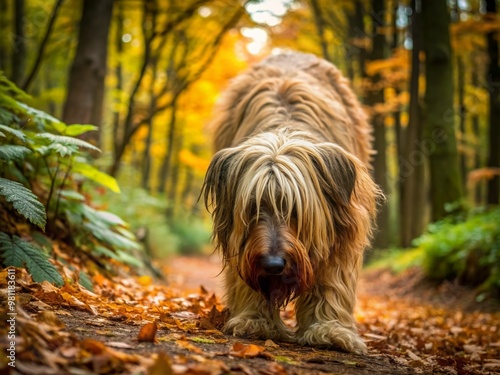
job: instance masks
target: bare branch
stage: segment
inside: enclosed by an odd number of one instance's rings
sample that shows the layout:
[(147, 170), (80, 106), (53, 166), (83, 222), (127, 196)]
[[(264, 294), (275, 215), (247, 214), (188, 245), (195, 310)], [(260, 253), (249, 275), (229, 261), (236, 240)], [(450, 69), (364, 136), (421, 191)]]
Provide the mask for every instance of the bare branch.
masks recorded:
[(33, 81), (38, 71), (42, 61), (45, 51), (48, 42), (60, 8), (64, 0), (57, 0), (52, 11), (51, 16), (48, 23), (46, 31), (41, 42), (37, 53), (37, 57), (31, 70), (28, 76), (24, 82), (21, 86), (23, 90), (27, 91), (29, 87)]

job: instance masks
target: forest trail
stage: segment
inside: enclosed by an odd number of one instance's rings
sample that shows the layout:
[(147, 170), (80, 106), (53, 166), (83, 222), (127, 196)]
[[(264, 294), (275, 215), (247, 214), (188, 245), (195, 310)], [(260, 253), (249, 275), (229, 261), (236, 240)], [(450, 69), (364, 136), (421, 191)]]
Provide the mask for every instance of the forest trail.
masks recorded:
[[(31, 300), (22, 292), (18, 298), (28, 300), (23, 305), (24, 313), (16, 319), (22, 339), (18, 345), (17, 369), (26, 374), (100, 373), (149, 374), (328, 374), (491, 374), (500, 372), (499, 312), (467, 312), (476, 306), (467, 291), (452, 284), (433, 290), (423, 283), (416, 270), (397, 277), (382, 271), (365, 272), (361, 282), (356, 316), (361, 334), (368, 344), (370, 354), (361, 356), (322, 348), (313, 348), (284, 343), (224, 336), (219, 330), (226, 316), (220, 303), (220, 266), (214, 258), (178, 257), (165, 262), (168, 286), (157, 285), (148, 277), (135, 278), (118, 278), (115, 285), (106, 280), (94, 280), (100, 289), (100, 296), (68, 284), (58, 290), (46, 283), (36, 284), (23, 281), (23, 275), (19, 275), (18, 282), (31, 296)], [(285, 311), (284, 318), (288, 323), (292, 322), (290, 311)], [(482, 308), (494, 310), (497, 306)]]

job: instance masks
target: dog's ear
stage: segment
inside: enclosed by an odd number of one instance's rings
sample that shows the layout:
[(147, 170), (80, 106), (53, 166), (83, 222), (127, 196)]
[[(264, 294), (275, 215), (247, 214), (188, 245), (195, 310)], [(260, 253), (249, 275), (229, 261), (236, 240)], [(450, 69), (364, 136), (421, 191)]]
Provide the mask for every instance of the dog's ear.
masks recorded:
[(333, 200), (335, 204), (348, 205), (355, 186), (357, 176), (356, 167), (356, 161), (337, 145), (330, 143), (325, 143), (318, 146), (320, 156), (319, 160), (314, 160), (314, 163), (320, 177), (323, 181), (322, 186), (325, 194), (328, 198)]
[(229, 238), (233, 224), (233, 211), (235, 203), (234, 186), (235, 181), (230, 178), (230, 171), (231, 161), (235, 155), (234, 149), (227, 148), (220, 151), (215, 154), (209, 166), (203, 183), (202, 192), (207, 210), (211, 212), (214, 226), (213, 237), (216, 248), (221, 250), (225, 260), (228, 256), (228, 250)]

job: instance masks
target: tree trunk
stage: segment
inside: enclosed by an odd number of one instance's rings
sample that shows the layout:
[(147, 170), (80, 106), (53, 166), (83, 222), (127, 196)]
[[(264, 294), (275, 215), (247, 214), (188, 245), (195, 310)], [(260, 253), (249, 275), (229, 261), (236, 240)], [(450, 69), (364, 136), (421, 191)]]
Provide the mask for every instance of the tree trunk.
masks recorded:
[[(76, 123), (89, 123), (100, 127), (102, 119), (102, 111), (104, 96), (109, 28), (112, 14), (113, 0), (84, 0), (77, 47), (75, 56), (71, 67), (68, 85), (67, 96), (63, 112), (63, 121), (69, 124)], [(83, 138), (97, 145), (100, 143), (100, 132), (91, 132), (85, 134)]]
[(179, 182), (180, 164), (178, 156), (183, 144), (183, 137), (179, 136), (174, 140), (173, 151), (174, 157), (171, 163), (171, 172), (169, 176), (168, 193), (168, 203), (166, 213), (167, 220), (172, 223), (175, 218), (177, 213), (178, 213), (177, 209), (179, 205), (178, 203), (177, 196), (179, 186)]
[(425, 226), (426, 220), (425, 216), (427, 187), (426, 170), (426, 156), (424, 137), (424, 129), (419, 102), (420, 94), (419, 88), (420, 68), (421, 64), (419, 56), (422, 48), (421, 18), (418, 0), (411, 0), (411, 7), (412, 11), (411, 26), (412, 40), (411, 71), (409, 88), (410, 100), (408, 112), (409, 120), (407, 128), (401, 132), (401, 139), (399, 143), (398, 162), (399, 169), (398, 178), (400, 193), (400, 238), (402, 247), (409, 247), (412, 240), (421, 234)]
[(159, 183), (158, 192), (162, 193), (166, 192), (166, 187), (169, 176), (171, 165), (172, 157), (174, 149), (174, 144), (176, 132), (176, 128), (175, 127), (176, 123), (177, 101), (177, 97), (175, 93), (174, 95), (171, 108), (171, 115), (167, 133), (166, 137), (167, 147), (166, 153), (162, 161), (159, 174)]
[(429, 154), (431, 210), (433, 221), (439, 220), (446, 216), (445, 203), (460, 201), (463, 195), (460, 173), (460, 164), (457, 149), (455, 131), (453, 103), (454, 96), (453, 83), (452, 54), (450, 42), (450, 16), (446, 0), (422, 1), (423, 40), (426, 59), (425, 66), (426, 89), (425, 93), (426, 121), (427, 138), (430, 142)]
[[(480, 117), (477, 111), (473, 111), (470, 117), (472, 131), (476, 141), (475, 148), (476, 150), (472, 168), (474, 170), (484, 167), (484, 146), (482, 143), (480, 121)], [(471, 192), (474, 206), (482, 206), (485, 202), (485, 186), (484, 181), (478, 181), (475, 185), (473, 191)], [(471, 83), (474, 88), (480, 87), (480, 73), (476, 69), (472, 71)], [(476, 58), (473, 54), (470, 61), (471, 66), (477, 63)]]
[[(499, 57), (498, 32), (493, 31), (487, 34), (487, 47), (489, 59), (489, 67), (487, 75), (487, 79), (489, 95), (489, 152), (487, 166), (491, 168), (500, 168), (500, 74)], [(500, 176), (495, 176), (488, 182), (487, 199), (488, 204), (500, 204)], [(486, 12), (492, 16), (494, 20), (497, 15), (496, 0), (486, 0)]]
[(324, 21), (321, 8), (317, 0), (310, 0), (313, 15), (317, 33), (319, 39), (322, 52), (323, 58), (329, 61), (331, 61), (328, 51), (327, 43), (325, 37), (325, 28)]
[(347, 70), (347, 74), (350, 80), (354, 81), (356, 74), (355, 66), (358, 65), (358, 75), (363, 78), (366, 76), (365, 71), (366, 48), (363, 44), (362, 39), (366, 38), (366, 35), (364, 21), (364, 12), (363, 5), (360, 0), (355, 0), (354, 5), (354, 13), (348, 16), (349, 29), (348, 38), (348, 43), (346, 43), (345, 56)]
[[(117, 63), (115, 68), (116, 84), (116, 90), (119, 94), (114, 105), (115, 109), (113, 113), (113, 131), (112, 135), (113, 149), (113, 157), (120, 146), (120, 125), (121, 121), (120, 114), (120, 108), (122, 103), (123, 93), (123, 73), (122, 58), (124, 50), (123, 41), (122, 39), (123, 35), (124, 11), (124, 6), (122, 1), (117, 3), (117, 25), (115, 37), (115, 45), (117, 57)], [(112, 168), (118, 168), (118, 163), (115, 163), (115, 157), (113, 160)], [(117, 170), (110, 175), (116, 176)]]
[[(153, 128), (153, 116), (151, 116), (146, 124), (147, 133), (146, 137), (144, 150), (142, 158), (142, 171), (141, 186), (147, 191), (151, 192), (151, 188), (150, 179), (152, 162), (151, 157), (151, 151)], [(152, 67), (153, 71), (153, 77), (150, 88), (149, 92), (150, 98), (150, 113), (153, 113), (157, 105), (156, 100), (154, 89), (154, 83), (156, 75), (156, 67), (154, 63)]]
[(466, 73), (464, 64), (463, 60), (461, 56), (457, 56), (456, 60), (457, 68), (457, 92), (459, 123), (460, 138), (461, 150), (459, 150), (460, 164), (461, 173), (462, 181), (462, 188), (465, 190), (467, 173), (468, 173), (467, 166), (466, 140), (467, 138), (465, 125), (467, 113), (465, 103), (465, 77)]
[(12, 80), (16, 85), (20, 86), (22, 82), (26, 57), (26, 49), (24, 31), (25, 26), (24, 23), (24, 0), (14, 0), (14, 25), (13, 46), (11, 76)]
[[(375, 181), (386, 194), (388, 189), (386, 151), (386, 132), (383, 114), (373, 112), (372, 121), (374, 132), (374, 147), (377, 153), (374, 158), (374, 175)], [(379, 32), (378, 28), (383, 26), (381, 17), (384, 11), (384, 0), (373, 0), (372, 3), (372, 49), (368, 57), (371, 61), (384, 59), (386, 56), (386, 45), (385, 36)], [(378, 227), (378, 231), (375, 237), (374, 246), (377, 248), (386, 248), (389, 244), (389, 213), (388, 206), (386, 205), (380, 209), (377, 220)], [(366, 98), (366, 103), (373, 108), (377, 104), (384, 102), (384, 94), (383, 89), (375, 87), (371, 87)], [(373, 78), (371, 82), (373, 86), (377, 86), (381, 80), (380, 74), (376, 74)]]

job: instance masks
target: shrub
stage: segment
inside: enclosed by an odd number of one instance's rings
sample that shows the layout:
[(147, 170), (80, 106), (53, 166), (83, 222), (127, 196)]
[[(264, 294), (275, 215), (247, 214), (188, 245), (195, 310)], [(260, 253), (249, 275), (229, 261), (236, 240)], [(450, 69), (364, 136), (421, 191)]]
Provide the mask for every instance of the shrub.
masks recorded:
[(427, 233), (415, 240), (414, 245), (424, 250), (423, 266), (427, 275), (433, 279), (440, 280), (457, 278), (461, 283), (477, 286), (483, 291), (492, 291), (496, 293), (500, 292), (500, 207), (494, 207), (487, 210), (478, 210), (472, 211), (464, 217), (451, 217), (430, 225)]
[[(55, 118), (24, 103), (30, 98), (12, 83), (0, 71), (0, 208), (7, 216), (0, 215), (0, 259), (5, 266), (26, 267), (36, 281), (46, 280), (61, 285), (64, 280), (47, 257), (52, 251), (52, 240), (60, 240), (72, 245), (77, 250), (87, 254), (89, 258), (104, 256), (136, 266), (142, 265), (130, 252), (141, 251), (141, 247), (123, 220), (114, 214), (92, 208), (84, 190), (90, 181), (104, 186), (112, 191), (119, 192), (119, 187), (115, 179), (89, 164), (85, 151), (100, 151), (95, 146), (75, 137), (97, 128), (92, 125), (67, 125)], [(87, 279), (82, 273), (80, 279)]]

